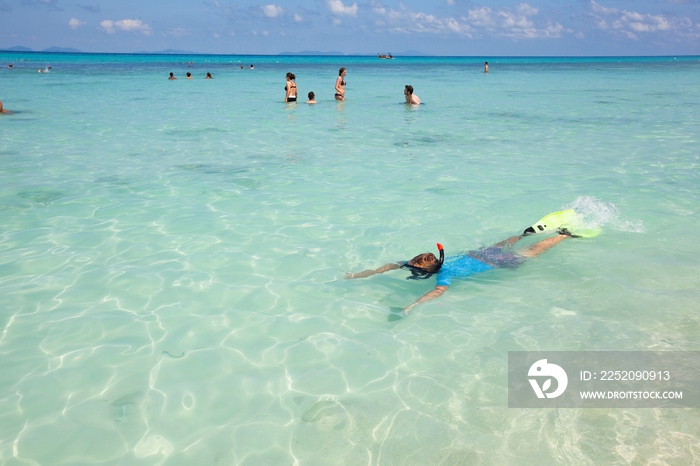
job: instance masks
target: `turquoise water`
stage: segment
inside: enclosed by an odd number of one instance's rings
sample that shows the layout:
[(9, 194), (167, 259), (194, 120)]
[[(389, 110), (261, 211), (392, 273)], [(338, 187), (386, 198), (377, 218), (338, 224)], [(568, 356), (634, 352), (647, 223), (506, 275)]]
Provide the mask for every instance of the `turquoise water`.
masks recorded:
[[(245, 465), (690, 464), (700, 461), (700, 417), (697, 409), (604, 409), (520, 410), (507, 408), (507, 352), (514, 350), (700, 350), (698, 210), (700, 198), (700, 62), (698, 57), (489, 59), (490, 74), (482, 74), (482, 58), (265, 57), (80, 55), (0, 53), (0, 100), (16, 114), (0, 117), (0, 461), (4, 465)], [(402, 316), (398, 311), (432, 288), (434, 281), (406, 281), (407, 272), (397, 271), (361, 280), (342, 280), (343, 273), (376, 267), (445, 245), (448, 254), (487, 245), (519, 232), (550, 211), (573, 207), (602, 232), (597, 238), (568, 240), (516, 270), (496, 270), (453, 282), (447, 294)], [(295, 72), (301, 96), (313, 89), (319, 105), (283, 104), (286, 71)], [(332, 97), (338, 66), (347, 66), (347, 103), (336, 103)], [(412, 109), (402, 104), (404, 84), (412, 84), (425, 105)], [(170, 70), (181, 79), (168, 82)]]

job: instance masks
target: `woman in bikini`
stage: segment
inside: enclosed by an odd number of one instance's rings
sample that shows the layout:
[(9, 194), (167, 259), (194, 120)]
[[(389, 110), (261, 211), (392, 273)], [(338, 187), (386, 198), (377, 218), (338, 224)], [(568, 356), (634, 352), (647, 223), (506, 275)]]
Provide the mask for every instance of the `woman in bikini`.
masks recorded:
[(286, 75), (286, 79), (287, 81), (285, 87), (286, 93), (284, 102), (288, 103), (297, 101), (297, 87), (295, 81), (295, 74), (288, 72)]
[(341, 67), (339, 71), (339, 76), (336, 81), (335, 86), (335, 100), (341, 101), (345, 101), (345, 89), (346, 83), (344, 79), (347, 73), (346, 67)]

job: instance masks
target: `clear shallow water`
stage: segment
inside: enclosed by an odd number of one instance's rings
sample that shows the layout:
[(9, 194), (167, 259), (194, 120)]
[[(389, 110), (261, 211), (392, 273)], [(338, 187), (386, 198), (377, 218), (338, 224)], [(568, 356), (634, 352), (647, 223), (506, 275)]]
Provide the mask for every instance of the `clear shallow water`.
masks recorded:
[[(698, 350), (700, 274), (698, 242), (700, 63), (696, 57), (637, 59), (489, 59), (490, 75), (481, 74), (481, 59), (416, 58), (387, 61), (358, 57), (165, 57), (0, 53), (1, 78), (0, 99), (17, 114), (0, 117), (0, 461), (4, 464), (265, 464), (545, 464), (690, 464), (699, 460), (700, 420), (697, 410), (516, 410), (507, 408), (506, 366), (508, 350)], [(493, 243), (521, 231), (546, 213), (572, 206), (604, 230), (595, 239), (568, 240), (517, 270), (498, 270), (455, 282), (441, 299), (419, 306), (401, 320), (396, 312), (433, 287), (431, 282), (407, 282), (403, 271), (347, 282), (341, 275), (409, 257), (443, 243), (448, 254)], [(301, 96), (315, 90), (319, 105), (283, 105), (284, 72), (295, 71)], [(347, 103), (338, 104), (331, 98), (338, 66), (348, 66)], [(412, 84), (425, 105), (413, 110), (401, 104), (403, 85)], [(49, 62), (53, 68), (49, 75), (35, 72)], [(181, 79), (168, 83), (170, 70)], [(183, 79), (189, 69), (198, 79)], [(200, 79), (210, 70), (215, 80)]]

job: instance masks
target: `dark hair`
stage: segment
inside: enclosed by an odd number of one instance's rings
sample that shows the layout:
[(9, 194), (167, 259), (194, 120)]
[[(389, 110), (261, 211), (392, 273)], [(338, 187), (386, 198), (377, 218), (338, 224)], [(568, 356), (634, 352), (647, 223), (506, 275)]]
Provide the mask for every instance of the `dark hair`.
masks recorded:
[(403, 264), (400, 268), (408, 268), (411, 272), (412, 275), (406, 279), (425, 279), (429, 278), (440, 270), (444, 261), (444, 250), (441, 244), (438, 243), (438, 249), (440, 253), (440, 257), (439, 261), (432, 253), (425, 253), (417, 255), (409, 261)]
[(342, 75), (343, 72), (347, 70), (346, 69), (345, 67), (341, 67), (339, 71), (339, 76)]
[(309, 100), (313, 100), (315, 97), (315, 95), (313, 91), (312, 91), (308, 93), (308, 96)]
[(405, 88), (408, 92), (408, 93), (412, 95), (414, 90), (412, 86), (410, 85), (406, 85)]
[(170, 76), (173, 76), (175, 74), (172, 72), (170, 72)]
[(206, 76), (209, 77), (211, 77), (211, 73), (209, 72), (207, 72)]
[(191, 76), (191, 72), (187, 72), (186, 74), (189, 78)]
[(293, 73), (289, 72), (287, 74), (286, 72), (286, 77), (292, 80), (295, 80), (295, 75)]

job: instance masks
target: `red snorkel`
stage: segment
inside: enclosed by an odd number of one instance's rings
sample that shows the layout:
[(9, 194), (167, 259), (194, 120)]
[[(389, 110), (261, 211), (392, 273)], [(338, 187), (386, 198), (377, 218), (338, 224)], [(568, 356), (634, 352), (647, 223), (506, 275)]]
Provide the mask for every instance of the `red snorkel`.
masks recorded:
[(439, 243), (437, 243), (437, 248), (439, 252), (439, 266), (441, 267), (444, 261), (444, 257), (445, 257), (443, 245)]

